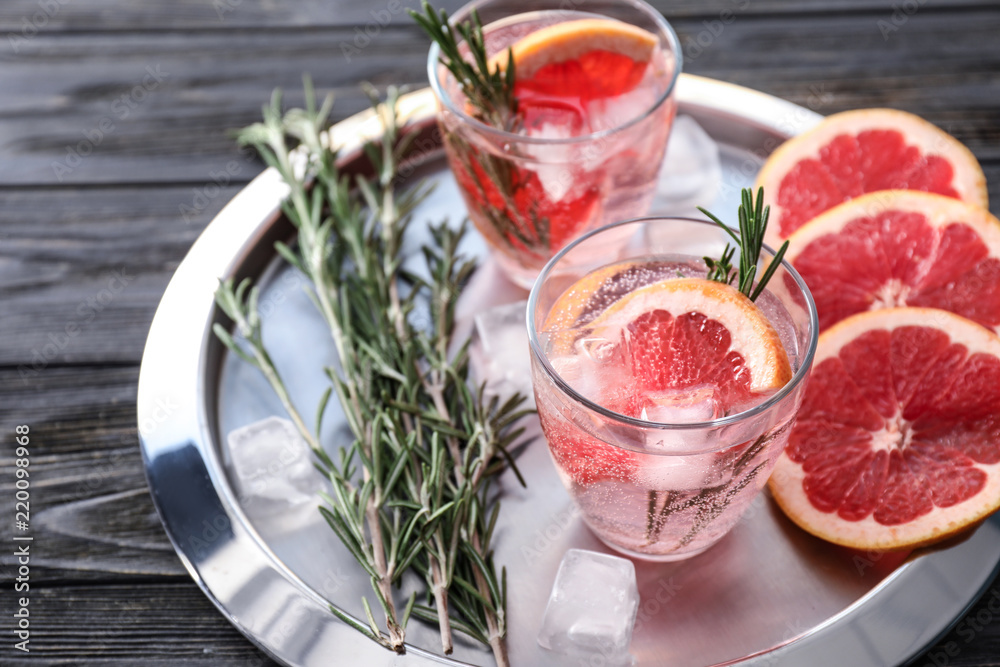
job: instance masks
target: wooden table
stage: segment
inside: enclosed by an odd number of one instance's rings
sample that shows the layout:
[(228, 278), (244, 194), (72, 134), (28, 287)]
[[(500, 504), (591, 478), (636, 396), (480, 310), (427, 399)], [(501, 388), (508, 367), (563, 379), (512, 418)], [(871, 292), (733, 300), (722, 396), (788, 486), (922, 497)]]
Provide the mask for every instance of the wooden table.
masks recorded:
[[(337, 91), (337, 120), (366, 105), (357, 82), (423, 84), (427, 41), (393, 2), (349, 0), (6, 0), (0, 7), (0, 424), (3, 441), (2, 508), (14, 514), (13, 445), (15, 424), (31, 426), (30, 655), (13, 649), (15, 557), (3, 547), (2, 664), (249, 665), (272, 663), (229, 624), (192, 582), (164, 535), (147, 490), (136, 434), (136, 380), (147, 329), (166, 283), (196, 237), (222, 206), (262, 168), (259, 162), (237, 150), (228, 131), (254, 122), (274, 86), (284, 87), (291, 103), (301, 103), (301, 73), (311, 72), (319, 88)], [(859, 107), (891, 106), (919, 113), (966, 143), (984, 164), (995, 214), (1000, 208), (1000, 11), (996, 2), (916, 0), (663, 0), (658, 3), (686, 43), (686, 70), (759, 89), (826, 114)], [(1000, 665), (1000, 585), (994, 585), (945, 638), (917, 661), (918, 665)], [(7, 519), (0, 524), (0, 541), (10, 546), (16, 529)]]

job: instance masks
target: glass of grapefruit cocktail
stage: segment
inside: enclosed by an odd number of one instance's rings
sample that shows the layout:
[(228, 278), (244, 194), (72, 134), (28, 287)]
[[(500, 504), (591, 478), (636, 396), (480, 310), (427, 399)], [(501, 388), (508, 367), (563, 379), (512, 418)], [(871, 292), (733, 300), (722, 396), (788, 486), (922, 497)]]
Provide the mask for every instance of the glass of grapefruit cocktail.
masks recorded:
[[(588, 525), (602, 541), (625, 554), (653, 560), (678, 560), (704, 551), (732, 529), (766, 482), (784, 447), (800, 401), (817, 342), (817, 312), (807, 288), (792, 266), (782, 263), (755, 302), (725, 283), (708, 280), (705, 256), (718, 257), (727, 239), (725, 232), (711, 223), (683, 218), (649, 218), (620, 223), (594, 231), (564, 248), (544, 268), (530, 294), (528, 313), (533, 382), (539, 416), (558, 473)], [(761, 267), (774, 256), (765, 246)]]
[(452, 16), (452, 24), (469, 20), (474, 9), (482, 25), (491, 70), (514, 60), (516, 112), (489, 119), (469, 101), (451, 72), (441, 62), (441, 49), (434, 43), (429, 54), (429, 77), (439, 103), (438, 119), (448, 160), (472, 219), (508, 276), (528, 288), (546, 261), (570, 240), (597, 226), (644, 214), (651, 200), (676, 108), (674, 90), (682, 59), (677, 37), (658, 12), (639, 0), (574, 0), (571, 11), (562, 0), (543, 0), (527, 6), (515, 0), (483, 0), (469, 4)]

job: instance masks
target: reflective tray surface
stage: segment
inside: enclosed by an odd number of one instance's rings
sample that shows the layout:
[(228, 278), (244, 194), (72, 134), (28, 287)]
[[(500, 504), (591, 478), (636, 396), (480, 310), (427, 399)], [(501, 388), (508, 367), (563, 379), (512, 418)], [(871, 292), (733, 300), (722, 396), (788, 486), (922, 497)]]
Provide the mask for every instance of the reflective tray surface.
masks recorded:
[[(137, 422), (153, 426), (140, 433), (149, 484), (164, 526), (187, 569), (223, 614), (244, 634), (279, 662), (293, 666), (368, 665), (493, 664), (492, 657), (473, 642), (459, 639), (452, 658), (440, 657), (436, 628), (412, 620), (407, 632), (409, 650), (397, 657), (341, 623), (327, 610), (330, 603), (361, 618), (360, 596), (371, 593), (367, 578), (310, 503), (289, 506), (276, 494), (251, 495), (235, 481), (226, 436), (235, 429), (284, 412), (261, 375), (226, 351), (210, 332), (220, 318), (212, 299), (219, 278), (252, 276), (262, 285), (261, 302), (265, 341), (307, 422), (326, 384), (321, 368), (335, 363), (326, 330), (302, 289), (305, 281), (276, 258), (272, 242), (291, 238), (291, 227), (277, 214), (285, 189), (274, 170), (265, 171), (234, 198), (201, 235), (171, 281), (154, 319), (141, 367)], [(632, 648), (637, 665), (829, 665), (878, 666), (903, 663), (940, 636), (991, 581), (1000, 558), (1000, 521), (995, 516), (962, 543), (905, 561), (895, 554), (849, 552), (811, 537), (789, 522), (766, 495), (760, 496), (733, 532), (704, 554), (682, 563), (635, 563), (641, 599)], [(608, 551), (583, 525), (560, 482), (540, 437), (518, 460), (528, 488), (505, 478), (495, 560), (508, 568), (510, 658), (514, 666), (602, 664), (600, 655), (585, 663), (542, 650), (534, 640), (561, 557), (571, 547)], [(721, 145), (722, 179), (712, 210), (736, 209), (740, 188), (751, 184), (765, 156), (786, 138), (813, 126), (820, 116), (791, 103), (722, 82), (682, 74), (678, 90), (679, 113), (690, 115)], [(402, 112), (426, 130), (425, 159), (411, 176), (437, 182), (436, 190), (417, 212), (417, 221), (461, 220), (465, 208), (433, 138), (433, 99), (427, 89), (404, 97)], [(525, 292), (504, 280), (487, 259), (469, 284), (461, 305), (465, 327), (479, 309), (527, 298)], [(347, 157), (379, 129), (370, 114), (345, 119), (332, 130), (332, 140)], [(340, 443), (349, 435), (331, 400), (322, 441)], [(485, 258), (483, 243), (471, 233), (466, 251)], [(164, 423), (153, 416), (162, 405), (178, 406)], [(421, 238), (417, 232), (409, 250), (416, 261)], [(280, 463), (269, 472), (278, 479), (287, 469)]]

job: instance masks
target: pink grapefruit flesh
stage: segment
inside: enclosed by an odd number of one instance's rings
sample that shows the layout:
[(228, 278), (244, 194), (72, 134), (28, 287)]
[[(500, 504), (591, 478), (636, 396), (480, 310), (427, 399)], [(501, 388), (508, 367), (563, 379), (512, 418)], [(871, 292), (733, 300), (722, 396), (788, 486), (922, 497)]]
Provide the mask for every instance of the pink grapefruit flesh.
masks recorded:
[(1000, 337), (975, 323), (943, 310), (920, 308), (895, 308), (863, 313), (844, 320), (821, 335), (814, 366), (798, 417), (769, 483), (775, 499), (790, 518), (807, 531), (829, 541), (856, 549), (907, 549), (940, 541), (978, 522), (1000, 507)]
[(986, 207), (988, 202), (985, 177), (975, 157), (965, 146), (937, 127), (912, 114), (890, 109), (866, 109), (832, 114), (811, 130), (787, 141), (772, 154), (758, 176), (757, 185), (764, 187), (771, 213), (767, 242), (775, 247), (812, 218), (840, 203), (867, 193), (890, 189), (909, 189), (936, 193)]
[(945, 309), (1000, 332), (1000, 221), (984, 209), (944, 196), (913, 191), (887, 191), (865, 195), (830, 209), (793, 233), (786, 257), (803, 276), (816, 302), (821, 331), (849, 316), (867, 310), (908, 305)]

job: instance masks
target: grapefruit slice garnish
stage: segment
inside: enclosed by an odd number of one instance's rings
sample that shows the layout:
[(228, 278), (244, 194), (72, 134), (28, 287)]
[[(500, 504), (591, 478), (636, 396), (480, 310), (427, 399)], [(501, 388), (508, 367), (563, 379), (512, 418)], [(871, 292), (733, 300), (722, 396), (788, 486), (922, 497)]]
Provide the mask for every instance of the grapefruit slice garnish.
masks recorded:
[(868, 194), (832, 208), (796, 231), (790, 238), (785, 259), (791, 262), (803, 277), (815, 298), (821, 331), (852, 314), (878, 308), (912, 306), (940, 308), (964, 316), (996, 331), (1000, 330), (1000, 221), (984, 209), (942, 195), (900, 190)]
[(1000, 338), (974, 322), (940, 309), (896, 308), (857, 314), (821, 334), (809, 383), (785, 452), (779, 459), (769, 484), (777, 503), (792, 520), (807, 531), (826, 540), (856, 549), (906, 549), (938, 542), (974, 524), (1000, 507)]
[(632, 291), (615, 302), (589, 324), (591, 335), (605, 340), (628, 339), (628, 362), (641, 390), (657, 390), (707, 384), (748, 393), (759, 393), (782, 387), (791, 377), (791, 366), (778, 334), (757, 306), (737, 289), (720, 282), (696, 278), (673, 278), (653, 283)]
[[(793, 377), (789, 359), (776, 331), (753, 302), (730, 285), (698, 278), (676, 278), (655, 281), (612, 298), (614, 290), (604, 286), (619, 272), (635, 272), (640, 263), (607, 267), (579, 281), (556, 301), (542, 329), (550, 344), (550, 358), (567, 359), (582, 352), (573, 350), (582, 341), (596, 340), (606, 342), (603, 356), (608, 360), (600, 372), (610, 378), (602, 383), (600, 396), (586, 396), (606, 408), (629, 417), (655, 421), (656, 397), (668, 392), (673, 407), (686, 390), (698, 394), (697, 401), (708, 391), (723, 411), (774, 392)], [(607, 478), (625, 479), (639, 471), (635, 454), (604, 442), (562, 422), (546, 423), (541, 411), (551, 452), (558, 466), (576, 482), (585, 484)], [(595, 302), (604, 306), (596, 311)], [(572, 378), (563, 377), (572, 386)]]
[(771, 210), (771, 221), (766, 242), (775, 247), (803, 224), (833, 206), (866, 193), (890, 189), (906, 189), (933, 192), (986, 207), (988, 202), (985, 177), (974, 155), (961, 143), (932, 124), (910, 113), (889, 109), (864, 109), (831, 115), (809, 131), (787, 141), (770, 156), (757, 178), (757, 185), (765, 188)]
[[(520, 103), (531, 92), (559, 97), (574, 97), (584, 100), (620, 95), (636, 87), (642, 79), (658, 44), (657, 36), (641, 28), (613, 19), (594, 18), (568, 21), (544, 27), (518, 40), (509, 48), (516, 66), (515, 95)], [(490, 68), (506, 69), (508, 53), (505, 49), (491, 58)]]

